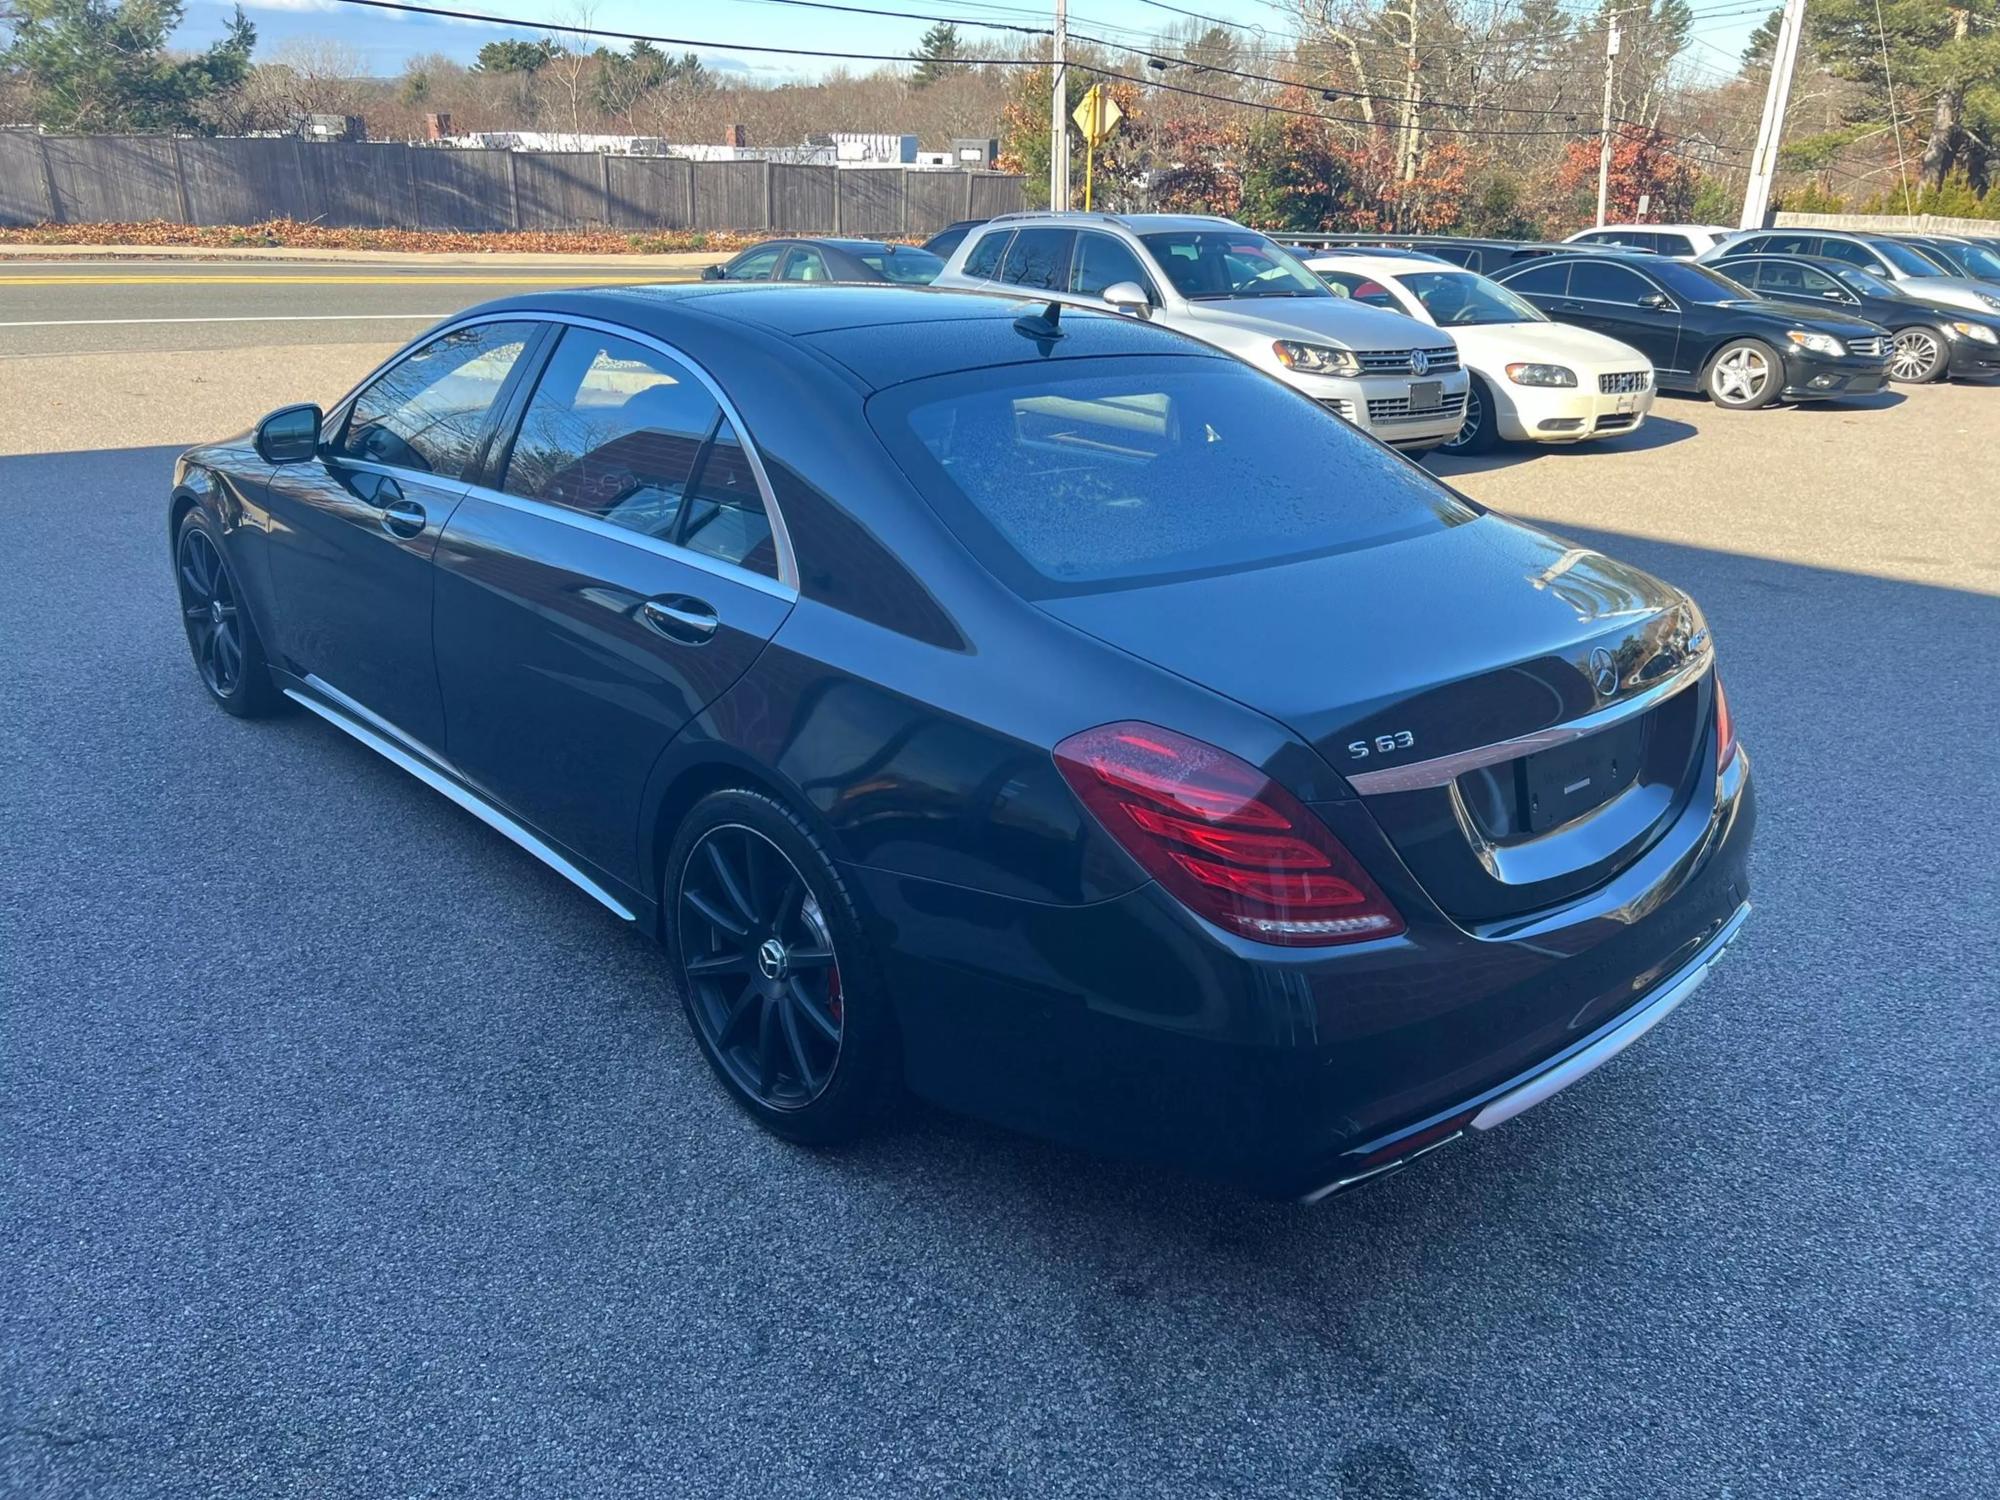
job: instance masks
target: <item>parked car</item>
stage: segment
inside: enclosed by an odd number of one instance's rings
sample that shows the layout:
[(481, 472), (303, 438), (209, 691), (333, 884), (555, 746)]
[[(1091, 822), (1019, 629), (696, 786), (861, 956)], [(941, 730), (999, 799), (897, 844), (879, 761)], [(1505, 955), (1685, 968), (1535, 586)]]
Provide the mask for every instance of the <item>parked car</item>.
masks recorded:
[(1296, 253), (1365, 249), (1417, 252), (1435, 256), (1488, 276), (1518, 262), (1556, 254), (1574, 254), (1586, 248), (1563, 243), (1477, 238), (1452, 235), (1385, 236), (1287, 235), (1278, 238)]
[(1596, 251), (1586, 256), (1544, 260), (1501, 273), (1497, 279), (1555, 320), (1591, 329), (1633, 346), (1652, 361), (1660, 388), (1703, 392), (1720, 406), (1757, 409), (1780, 400), (1805, 401), (1873, 393), (1885, 384), (1891, 343), (1885, 328), (1835, 312), (1770, 303), (1711, 267), (1642, 253)]
[(1203, 215), (1026, 214), (1001, 215), (980, 228), (956, 250), (935, 285), (1116, 309), (1215, 345), (1284, 381), (1364, 431), (1412, 454), (1453, 439), (1463, 423), (1468, 382), (1452, 340), (1424, 323), (1337, 297), (1283, 246), (1228, 220)]
[(2000, 373), (2000, 314), (1981, 315), (1918, 295), (1922, 279), (1892, 284), (1845, 262), (1772, 255), (1735, 258), (1728, 263), (1731, 277), (1767, 299), (1850, 312), (1888, 330), (1893, 346), (1888, 376), (1895, 382), (1923, 383), (1946, 377), (1984, 376)]
[(1965, 237), (1901, 235), (1900, 239), (1933, 264), (1943, 275), (1977, 281), (1990, 291), (2000, 292), (2000, 253)]
[(1692, 259), (1712, 250), (1740, 231), (1724, 226), (1689, 224), (1623, 224), (1589, 228), (1566, 237), (1564, 243), (1639, 250), (1679, 259)]
[(1900, 286), (1916, 280), (1923, 285), (1909, 288), (1924, 296), (1980, 312), (2000, 312), (2000, 289), (1973, 279), (1944, 275), (1938, 266), (1901, 241), (1890, 235), (1783, 230), (1755, 232), (1737, 237), (1701, 258), (1701, 262), (1727, 271), (1729, 261), (1756, 254), (1783, 254), (1836, 260), (1862, 268)]
[(1307, 267), (1354, 300), (1388, 308), (1439, 326), (1452, 336), (1472, 377), (1465, 423), (1445, 452), (1479, 452), (1502, 440), (1567, 443), (1638, 429), (1654, 401), (1652, 366), (1646, 357), (1632, 347), (1586, 329), (1558, 324), (1495, 281), (1426, 256), (1397, 257), (1393, 252), (1344, 252), (1307, 258)]
[(921, 285), (930, 283), (944, 267), (943, 259), (921, 248), (878, 241), (854, 239), (804, 238), (770, 240), (751, 246), (725, 264), (704, 268), (703, 279), (724, 281), (863, 282)]
[[(1617, 1053), (1688, 995), (1745, 922), (1754, 801), (1701, 612), (1685, 595), (1633, 568), (1484, 511), (1239, 360), (1131, 317), (909, 288), (696, 286), (547, 291), (472, 308), (410, 344), (329, 409), (285, 407), (242, 436), (183, 454), (164, 510), (180, 611), (205, 693), (233, 715), (299, 705), (438, 791), (664, 946), (662, 966), (720, 1083), (753, 1120), (790, 1139), (822, 1143), (861, 1130), (898, 1087), (1005, 1124), (1317, 1197), (1509, 1118)], [(251, 788), (259, 750), (243, 740), (230, 752)]]
[(950, 224), (924, 242), (922, 248), (944, 260), (948, 258), (971, 230), (987, 221), (981, 219), (967, 219)]

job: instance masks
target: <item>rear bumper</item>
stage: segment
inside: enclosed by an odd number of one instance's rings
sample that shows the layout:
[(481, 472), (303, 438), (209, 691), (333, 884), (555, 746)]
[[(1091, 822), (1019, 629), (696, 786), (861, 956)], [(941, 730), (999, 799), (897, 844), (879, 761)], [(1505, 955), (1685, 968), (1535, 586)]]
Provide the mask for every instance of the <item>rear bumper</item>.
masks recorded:
[(1172, 1163), (1282, 1197), (1307, 1195), (1396, 1166), (1471, 1125), (1471, 1115), (1569, 1065), (1705, 964), (1749, 899), (1748, 856), (1756, 816), (1745, 754), (1645, 855), (1584, 898), (1516, 921), (1468, 931), (1431, 907), (1357, 803), (1335, 832), (1372, 869), (1410, 922), (1403, 937), (1330, 950), (1280, 950), (1230, 938), (1190, 917), (1152, 885), (1086, 908), (1036, 905), (870, 869), (850, 870), (872, 923), (903, 1033), (906, 1078), (914, 1092), (950, 1108), (1100, 1152)]

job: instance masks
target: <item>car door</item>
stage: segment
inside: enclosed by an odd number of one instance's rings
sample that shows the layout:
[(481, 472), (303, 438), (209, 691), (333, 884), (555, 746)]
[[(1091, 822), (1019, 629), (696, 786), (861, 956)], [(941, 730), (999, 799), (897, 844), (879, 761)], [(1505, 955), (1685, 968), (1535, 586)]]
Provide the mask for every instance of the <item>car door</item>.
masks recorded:
[(1657, 369), (1678, 372), (1683, 368), (1678, 359), (1682, 317), (1677, 303), (1649, 278), (1628, 267), (1607, 261), (1579, 260), (1572, 263), (1567, 295), (1559, 304), (1563, 319), (1605, 334), (1642, 351)]
[(1160, 298), (1152, 279), (1132, 250), (1113, 235), (1081, 230), (1077, 235), (1069, 273), (1068, 291), (1076, 296), (1101, 300), (1103, 292), (1112, 285), (1133, 283), (1146, 293), (1149, 303), (1158, 307)]
[(1065, 228), (1025, 228), (1016, 233), (1003, 261), (999, 279), (1006, 284), (1029, 291), (1061, 292), (1068, 287), (1070, 262), (1075, 232)]
[(494, 320), (458, 325), (414, 349), (380, 372), (329, 418), (318, 458), (275, 468), (266, 484), (272, 525), (269, 552), (281, 657), (429, 749), (443, 744), (444, 728), (431, 647), (432, 558), (439, 536), (465, 492), (465, 479), (491, 436), (494, 418), (543, 326), (533, 322)]
[(519, 419), (453, 517), (438, 550), (434, 638), (450, 759), (467, 782), (604, 875), (636, 889), (641, 864), (636, 835), (645, 782), (671, 738), (750, 667), (797, 598), (783, 535), (755, 456), (716, 389), (686, 361), (638, 334), (575, 321), (564, 326), (532, 389), (516, 395)]

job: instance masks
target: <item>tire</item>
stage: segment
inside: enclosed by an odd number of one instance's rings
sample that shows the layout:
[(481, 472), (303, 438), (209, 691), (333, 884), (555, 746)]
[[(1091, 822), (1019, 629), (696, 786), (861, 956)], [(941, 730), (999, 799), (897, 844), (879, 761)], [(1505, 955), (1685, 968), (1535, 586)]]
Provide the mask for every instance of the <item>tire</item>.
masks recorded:
[(867, 1132), (897, 1095), (898, 1045), (891, 1011), (849, 891), (814, 834), (789, 808), (759, 791), (729, 788), (703, 797), (681, 824), (666, 860), (662, 894), (666, 954), (692, 1030), (715, 1075), (741, 1108), (766, 1129), (790, 1141), (832, 1146)]
[(1479, 376), (1471, 376), (1468, 384), (1466, 421), (1455, 437), (1439, 445), (1439, 451), (1456, 456), (1490, 452), (1498, 442), (1497, 426), (1491, 390)]
[(267, 717), (280, 711), (286, 703), (272, 682), (263, 648), (215, 523), (197, 506), (189, 509), (175, 531), (174, 558), (177, 595), (195, 667), (212, 700), (228, 713), (243, 718)]
[(1734, 410), (1754, 410), (1768, 406), (1777, 400), (1783, 388), (1783, 365), (1776, 351), (1760, 340), (1745, 338), (1731, 341), (1718, 350), (1703, 374), (1703, 388), (1715, 404)]
[(1911, 384), (1930, 383), (1940, 378), (1946, 371), (1950, 358), (1949, 349), (1942, 335), (1933, 326), (1917, 325), (1894, 331), (1890, 375), (1891, 382)]

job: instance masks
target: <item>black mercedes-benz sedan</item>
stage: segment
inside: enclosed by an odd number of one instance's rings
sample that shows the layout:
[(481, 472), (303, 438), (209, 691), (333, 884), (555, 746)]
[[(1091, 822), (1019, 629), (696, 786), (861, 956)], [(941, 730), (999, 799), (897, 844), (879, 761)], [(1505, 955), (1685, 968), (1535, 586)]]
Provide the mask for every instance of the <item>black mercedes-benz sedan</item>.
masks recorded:
[(1851, 313), (1886, 329), (1892, 340), (1890, 380), (1918, 385), (1948, 377), (1981, 377), (2000, 374), (2000, 315), (1984, 314), (1922, 296), (1922, 279), (1891, 283), (1860, 267), (1833, 260), (1781, 255), (1753, 255), (1727, 261), (1727, 275), (1769, 300)]
[(840, 282), (927, 285), (942, 272), (946, 259), (926, 248), (871, 240), (820, 238), (767, 240), (748, 247), (726, 262), (704, 268), (704, 280), (734, 282)]
[(1768, 301), (1716, 269), (1645, 253), (1598, 252), (1586, 256), (1551, 257), (1498, 272), (1494, 277), (1554, 319), (1593, 329), (1638, 348), (1652, 360), (1660, 389), (1702, 392), (1718, 405), (1751, 410), (1777, 402), (1825, 400), (1878, 392), (1887, 380), (1892, 341), (1883, 327), (1833, 310), (1809, 310)]
[(1023, 1129), (1314, 1198), (1512, 1117), (1629, 1045), (1689, 995), (1746, 920), (1753, 799), (1701, 612), (1684, 594), (1627, 565), (1486, 512), (1281, 384), (1206, 346), (1122, 316), (917, 289), (706, 286), (549, 293), (477, 307), (418, 339), (327, 410), (297, 406), (179, 460), (167, 517), (186, 630), (206, 692), (235, 715), (300, 705), (462, 806), (663, 946), (663, 966), (716, 1075), (750, 1116), (793, 1140), (828, 1142), (860, 1130), (901, 1089)]

